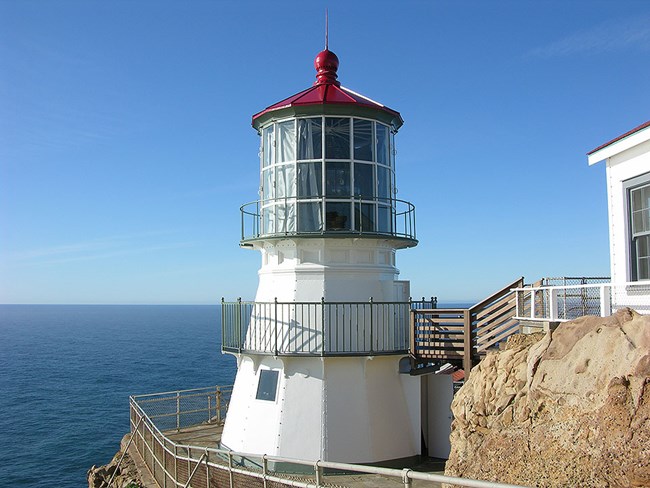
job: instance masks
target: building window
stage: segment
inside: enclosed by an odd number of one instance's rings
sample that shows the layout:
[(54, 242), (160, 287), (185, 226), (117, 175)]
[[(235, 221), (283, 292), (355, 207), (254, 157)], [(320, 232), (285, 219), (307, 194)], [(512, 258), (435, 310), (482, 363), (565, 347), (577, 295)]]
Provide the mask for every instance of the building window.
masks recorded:
[(650, 183), (646, 175), (644, 184), (629, 189), (629, 205), (631, 229), (630, 235), (631, 239), (631, 261), (632, 281), (646, 280), (650, 280)]
[(256, 395), (256, 399), (261, 400), (272, 401), (276, 401), (276, 396), (278, 380), (279, 375), (277, 370), (264, 370), (260, 370), (260, 376)]

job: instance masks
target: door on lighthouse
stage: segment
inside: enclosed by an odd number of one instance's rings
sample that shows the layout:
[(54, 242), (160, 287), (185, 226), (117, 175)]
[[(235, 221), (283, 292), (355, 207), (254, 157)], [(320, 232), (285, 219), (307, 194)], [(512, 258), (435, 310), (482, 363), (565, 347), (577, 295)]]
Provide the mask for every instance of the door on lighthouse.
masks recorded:
[(449, 438), (451, 431), (451, 423), (453, 418), (451, 410), (451, 403), (453, 399), (453, 384), (451, 374), (432, 374), (427, 376), (427, 412), (426, 410), (428, 430), (427, 437), (428, 455), (435, 458), (448, 459), (450, 451), (450, 442)]

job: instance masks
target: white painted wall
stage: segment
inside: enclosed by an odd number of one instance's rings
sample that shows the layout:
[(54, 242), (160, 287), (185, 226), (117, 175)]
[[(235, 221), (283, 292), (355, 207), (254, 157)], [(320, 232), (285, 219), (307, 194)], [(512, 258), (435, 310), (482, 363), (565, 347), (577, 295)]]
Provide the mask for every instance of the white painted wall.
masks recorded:
[[(650, 173), (650, 126), (607, 146), (602, 149), (591, 154), (588, 159), (590, 165), (606, 160), (606, 179), (607, 183), (611, 281), (615, 284), (630, 282), (632, 277), (630, 249), (630, 235), (627, 194), (625, 187), (626, 182), (641, 175)], [(638, 300), (638, 296), (628, 297), (624, 287), (618, 287), (618, 293), (622, 295), (615, 299), (614, 307), (617, 300), (624, 304), (630, 299), (634, 301)]]

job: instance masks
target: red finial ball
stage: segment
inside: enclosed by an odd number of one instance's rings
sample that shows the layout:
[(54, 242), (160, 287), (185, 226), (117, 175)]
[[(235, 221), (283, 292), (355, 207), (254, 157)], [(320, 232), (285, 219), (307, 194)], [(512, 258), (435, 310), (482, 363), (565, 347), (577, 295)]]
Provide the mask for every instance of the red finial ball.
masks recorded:
[(337, 79), (337, 72), (339, 64), (338, 57), (332, 52), (327, 49), (325, 49), (316, 56), (314, 63), (315, 68), (317, 72), (315, 85), (324, 84), (333, 84), (340, 87), (340, 83)]

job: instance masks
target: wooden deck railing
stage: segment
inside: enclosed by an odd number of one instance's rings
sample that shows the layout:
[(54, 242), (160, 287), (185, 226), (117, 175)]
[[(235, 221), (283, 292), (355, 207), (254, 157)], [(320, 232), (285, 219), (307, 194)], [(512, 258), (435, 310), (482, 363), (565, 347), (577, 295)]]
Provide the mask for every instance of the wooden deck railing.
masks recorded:
[(522, 287), (524, 283), (523, 278), (519, 278), (485, 299), (469, 308), (427, 309), (411, 310), (411, 333), (410, 352), (416, 363), (420, 365), (442, 360), (463, 367), (467, 378), (471, 368), (488, 349), (495, 346), (512, 334), (518, 332), (520, 323), (515, 319), (516, 301), (512, 289)]

